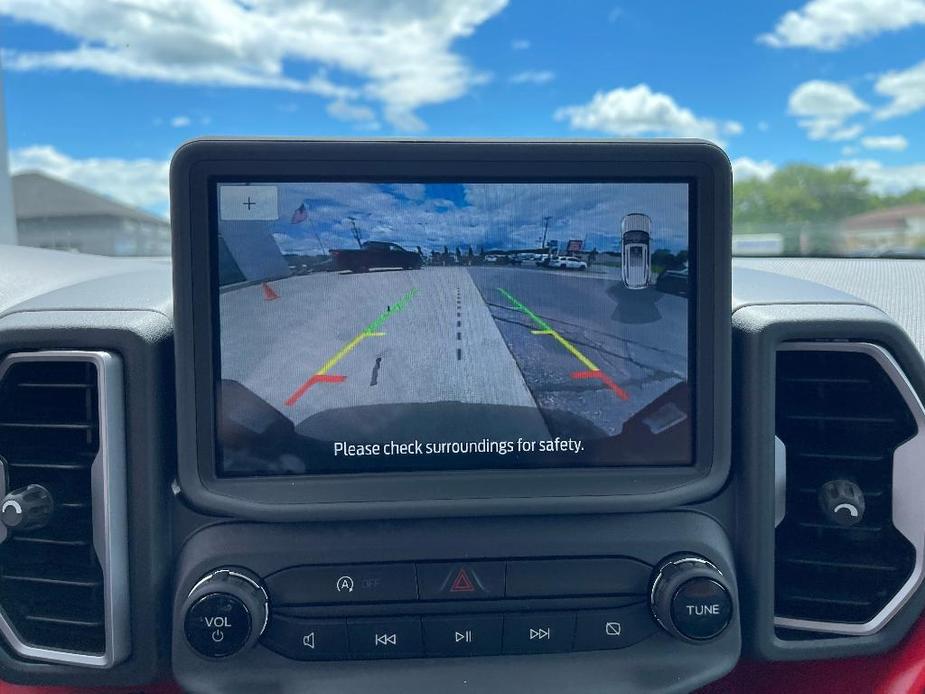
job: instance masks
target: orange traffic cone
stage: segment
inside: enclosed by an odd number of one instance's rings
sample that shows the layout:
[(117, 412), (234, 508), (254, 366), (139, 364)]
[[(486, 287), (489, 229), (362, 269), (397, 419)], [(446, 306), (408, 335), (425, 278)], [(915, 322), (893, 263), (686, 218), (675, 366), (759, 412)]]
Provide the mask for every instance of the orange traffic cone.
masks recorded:
[(265, 301), (271, 301), (280, 298), (278, 294), (267, 282), (263, 282), (262, 285)]

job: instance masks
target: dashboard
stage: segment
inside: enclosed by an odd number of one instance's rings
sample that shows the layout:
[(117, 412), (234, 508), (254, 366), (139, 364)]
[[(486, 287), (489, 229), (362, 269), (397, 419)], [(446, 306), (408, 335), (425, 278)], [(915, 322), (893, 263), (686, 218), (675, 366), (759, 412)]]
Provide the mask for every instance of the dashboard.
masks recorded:
[[(713, 146), (696, 143), (474, 143), (210, 141), (181, 148), (172, 170), (173, 263), (102, 258), (15, 247), (0, 252), (0, 680), (34, 685), (139, 686), (168, 679), (193, 692), (280, 691), (696, 691), (732, 671), (740, 660), (808, 661), (888, 652), (909, 633), (924, 607), (925, 509), (918, 500), (925, 481), (924, 261), (729, 258), (729, 162)], [(618, 239), (613, 252), (589, 255), (595, 227)]]

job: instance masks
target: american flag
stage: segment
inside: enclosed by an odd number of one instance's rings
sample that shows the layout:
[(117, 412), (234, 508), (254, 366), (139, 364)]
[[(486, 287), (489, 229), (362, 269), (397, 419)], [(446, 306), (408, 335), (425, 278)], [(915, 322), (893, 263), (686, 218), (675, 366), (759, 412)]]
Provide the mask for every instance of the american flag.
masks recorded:
[(298, 224), (306, 220), (308, 217), (307, 209), (304, 202), (294, 211), (291, 220), (291, 224)]

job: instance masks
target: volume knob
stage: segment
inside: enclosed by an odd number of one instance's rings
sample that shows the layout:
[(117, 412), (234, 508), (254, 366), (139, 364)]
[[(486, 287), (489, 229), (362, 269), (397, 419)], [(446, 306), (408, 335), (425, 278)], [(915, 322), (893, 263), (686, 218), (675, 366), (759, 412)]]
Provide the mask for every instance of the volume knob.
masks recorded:
[(190, 646), (201, 655), (210, 658), (223, 658), (231, 656), (253, 646), (264, 632), (269, 616), (269, 601), (266, 591), (257, 575), (245, 569), (237, 568), (220, 568), (206, 575), (192, 588), (183, 606), (185, 634)]

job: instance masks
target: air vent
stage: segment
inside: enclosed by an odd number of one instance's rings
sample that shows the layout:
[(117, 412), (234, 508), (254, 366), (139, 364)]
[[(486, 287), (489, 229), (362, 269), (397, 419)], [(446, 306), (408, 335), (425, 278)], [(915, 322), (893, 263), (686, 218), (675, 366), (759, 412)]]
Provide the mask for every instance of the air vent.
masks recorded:
[(5, 493), (37, 484), (47, 489), (54, 503), (50, 521), (39, 529), (5, 532), (0, 545), (0, 630), (13, 650), (25, 658), (107, 668), (127, 654), (127, 566), (124, 441), (121, 407), (121, 362), (113, 355), (101, 352), (37, 352), (10, 355), (0, 363), (0, 463)]
[[(925, 519), (918, 496), (925, 482), (925, 414), (913, 389), (890, 354), (877, 345), (862, 343), (797, 343), (784, 345), (777, 353), (776, 398), (776, 433), (786, 457), (785, 505), (776, 532), (775, 573), (775, 625), (784, 629), (860, 635), (876, 632), (893, 616), (920, 583)], [(864, 507), (858, 523), (845, 526), (824, 511), (819, 501), (820, 489), (832, 480), (848, 480), (862, 491)]]

